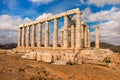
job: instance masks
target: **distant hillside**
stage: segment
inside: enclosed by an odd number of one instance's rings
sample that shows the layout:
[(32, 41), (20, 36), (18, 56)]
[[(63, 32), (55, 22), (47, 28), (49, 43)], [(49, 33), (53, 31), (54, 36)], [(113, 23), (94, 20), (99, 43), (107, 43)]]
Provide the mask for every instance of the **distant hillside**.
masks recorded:
[(0, 45), (0, 49), (12, 49), (17, 47), (17, 44), (15, 43), (11, 43), (7, 44), (3, 44), (5, 45), (1, 44)]
[[(108, 43), (100, 42), (100, 48), (110, 49), (114, 51), (115, 52), (120, 52), (120, 46), (116, 46)], [(91, 42), (91, 47), (94, 47), (95, 46), (95, 42)]]

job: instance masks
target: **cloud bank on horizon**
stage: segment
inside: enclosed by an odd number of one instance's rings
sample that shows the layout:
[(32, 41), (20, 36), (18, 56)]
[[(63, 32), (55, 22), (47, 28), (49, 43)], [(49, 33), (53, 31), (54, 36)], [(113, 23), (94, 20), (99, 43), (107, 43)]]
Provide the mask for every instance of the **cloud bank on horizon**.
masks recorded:
[[(94, 26), (98, 25), (99, 26), (100, 34), (100, 41), (110, 43), (116, 45), (120, 45), (120, 19), (120, 0), (10, 0), (12, 1), (6, 0), (2, 0), (0, 3), (0, 40), (0, 44), (13, 43), (17, 43), (17, 32), (19, 25), (25, 23), (40, 19), (68, 10), (76, 8), (78, 8), (83, 12), (82, 16), (82, 20), (87, 22), (91, 29), (91, 41), (94, 41)], [(52, 32), (51, 33), (52, 35)]]

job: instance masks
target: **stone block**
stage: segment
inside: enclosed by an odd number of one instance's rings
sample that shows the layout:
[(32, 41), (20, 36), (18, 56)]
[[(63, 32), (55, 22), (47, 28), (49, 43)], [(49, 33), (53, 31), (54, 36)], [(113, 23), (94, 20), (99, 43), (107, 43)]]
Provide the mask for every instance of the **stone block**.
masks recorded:
[(70, 61), (66, 60), (57, 60), (52, 64), (61, 65), (65, 65)]
[(36, 60), (41, 61), (42, 61), (42, 52), (37, 52), (36, 56)]
[(47, 63), (52, 62), (52, 54), (47, 52), (44, 52), (42, 55), (42, 61), (45, 62), (49, 62)]

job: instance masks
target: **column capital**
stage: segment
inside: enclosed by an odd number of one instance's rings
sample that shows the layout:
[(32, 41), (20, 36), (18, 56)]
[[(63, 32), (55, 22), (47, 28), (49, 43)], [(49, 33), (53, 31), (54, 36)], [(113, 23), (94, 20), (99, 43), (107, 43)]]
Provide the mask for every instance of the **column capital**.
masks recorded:
[(99, 26), (95, 26), (94, 28), (99, 28)]

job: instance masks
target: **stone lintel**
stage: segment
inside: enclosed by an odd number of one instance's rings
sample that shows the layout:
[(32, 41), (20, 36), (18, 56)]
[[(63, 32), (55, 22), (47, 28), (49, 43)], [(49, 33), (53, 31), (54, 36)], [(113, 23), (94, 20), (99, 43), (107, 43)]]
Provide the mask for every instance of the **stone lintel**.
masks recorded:
[(79, 8), (74, 9), (70, 10), (69, 10), (65, 12), (60, 13), (49, 17), (43, 19), (37, 20), (33, 22), (27, 23), (29, 24), (25, 24), (25, 26), (34, 24), (38, 24), (40, 22), (45, 22), (46, 20), (50, 20), (49, 21), (54, 19), (57, 18), (63, 17), (65, 15), (69, 15), (73, 14), (78, 13), (82, 14), (82, 12), (80, 12)]

